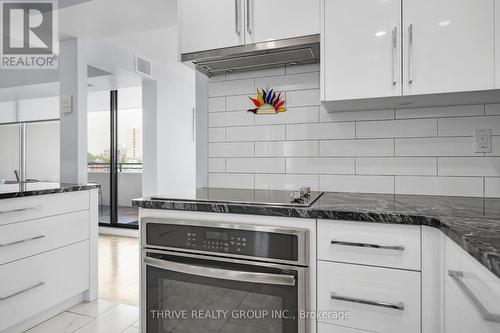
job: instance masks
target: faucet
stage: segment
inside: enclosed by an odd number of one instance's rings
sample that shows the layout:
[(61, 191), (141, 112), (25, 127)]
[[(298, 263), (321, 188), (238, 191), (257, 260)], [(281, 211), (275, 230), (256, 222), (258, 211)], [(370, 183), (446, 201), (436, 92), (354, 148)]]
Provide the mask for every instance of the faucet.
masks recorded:
[(17, 181), (19, 182), (20, 180), (19, 174), (18, 170), (14, 170), (15, 176)]

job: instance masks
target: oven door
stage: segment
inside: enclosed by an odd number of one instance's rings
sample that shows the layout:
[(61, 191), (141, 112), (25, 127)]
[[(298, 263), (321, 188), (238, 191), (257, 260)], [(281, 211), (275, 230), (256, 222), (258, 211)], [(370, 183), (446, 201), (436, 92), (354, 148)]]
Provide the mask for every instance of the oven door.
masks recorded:
[(153, 250), (143, 250), (142, 292), (141, 296), (142, 308), (142, 333), (188, 333), (209, 333), (213, 332), (230, 333), (306, 333), (306, 322), (299, 317), (299, 311), (306, 310), (306, 276), (307, 268), (240, 260)]

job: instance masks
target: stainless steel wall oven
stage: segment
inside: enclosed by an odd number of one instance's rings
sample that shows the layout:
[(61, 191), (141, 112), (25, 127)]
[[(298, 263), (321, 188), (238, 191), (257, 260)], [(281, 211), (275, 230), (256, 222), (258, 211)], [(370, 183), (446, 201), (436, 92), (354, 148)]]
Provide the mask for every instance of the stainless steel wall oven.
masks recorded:
[(210, 221), (184, 221), (169, 219), (143, 218), (141, 222), (142, 255), (141, 298), (141, 325), (143, 333), (205, 332), (240, 333), (306, 333), (306, 322), (299, 313), (307, 309), (307, 292), (309, 231), (305, 229), (294, 229), (245, 224), (221, 223)]

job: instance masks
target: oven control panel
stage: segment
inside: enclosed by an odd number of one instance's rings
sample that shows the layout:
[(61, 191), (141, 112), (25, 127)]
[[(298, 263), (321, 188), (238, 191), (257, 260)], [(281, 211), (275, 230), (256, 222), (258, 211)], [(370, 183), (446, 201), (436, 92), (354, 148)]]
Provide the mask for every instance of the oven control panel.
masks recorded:
[(258, 230), (248, 230), (237, 228), (222, 228), (206, 226), (152, 223), (146, 224), (146, 246), (152, 246), (178, 250), (193, 250), (212, 253), (224, 253), (233, 255), (252, 256), (266, 258), (281, 259), (291, 261), (298, 260), (299, 242), (297, 234), (289, 233), (271, 232)]

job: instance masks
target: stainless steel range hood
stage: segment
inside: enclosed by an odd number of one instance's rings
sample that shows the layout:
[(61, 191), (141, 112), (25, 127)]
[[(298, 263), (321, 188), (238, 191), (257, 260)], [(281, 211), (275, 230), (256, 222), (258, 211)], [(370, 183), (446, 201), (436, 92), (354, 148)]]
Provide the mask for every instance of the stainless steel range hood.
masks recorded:
[(227, 72), (252, 70), (268, 68), (290, 64), (296, 65), (301, 64), (319, 63), (320, 51), (319, 49), (320, 35), (311, 35), (307, 36), (280, 40), (251, 44), (213, 50), (182, 54), (180, 59), (184, 62), (192, 62), (198, 70), (209, 76), (220, 74)]

